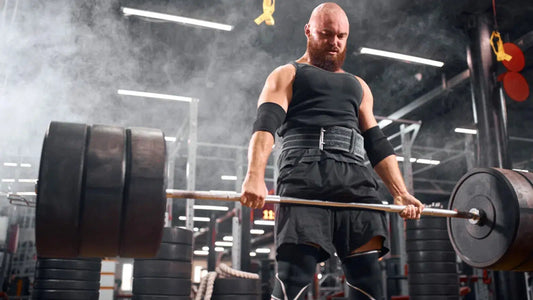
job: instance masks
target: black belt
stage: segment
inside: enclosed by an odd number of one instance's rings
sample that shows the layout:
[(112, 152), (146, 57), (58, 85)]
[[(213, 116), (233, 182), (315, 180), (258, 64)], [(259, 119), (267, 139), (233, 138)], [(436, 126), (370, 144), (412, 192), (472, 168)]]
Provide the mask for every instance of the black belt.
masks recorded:
[(322, 150), (336, 150), (351, 153), (363, 159), (365, 154), (364, 147), (364, 138), (355, 129), (337, 126), (332, 127), (311, 129), (305, 128), (306, 129), (300, 128), (288, 130), (283, 136), (282, 149), (315, 148)]

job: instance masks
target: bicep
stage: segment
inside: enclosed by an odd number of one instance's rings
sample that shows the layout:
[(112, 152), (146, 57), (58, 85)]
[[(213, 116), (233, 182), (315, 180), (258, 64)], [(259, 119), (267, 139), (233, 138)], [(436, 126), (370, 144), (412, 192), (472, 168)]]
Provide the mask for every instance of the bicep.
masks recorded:
[(359, 108), (359, 120), (360, 130), (363, 132), (377, 125), (377, 122), (374, 116), (373, 111), (373, 97), (370, 89), (366, 83), (361, 79), (357, 77), (362, 86), (363, 94), (361, 104)]
[(265, 102), (272, 102), (280, 105), (286, 112), (292, 96), (292, 85), (294, 78), (295, 71), (293, 66), (289, 65), (285, 65), (274, 70), (268, 77), (263, 88), (258, 101), (258, 106)]

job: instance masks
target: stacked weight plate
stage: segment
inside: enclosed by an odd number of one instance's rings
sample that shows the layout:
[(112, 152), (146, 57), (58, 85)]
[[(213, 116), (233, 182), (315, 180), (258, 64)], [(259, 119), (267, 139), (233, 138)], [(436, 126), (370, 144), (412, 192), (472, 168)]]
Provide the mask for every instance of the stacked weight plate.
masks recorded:
[(192, 259), (192, 231), (176, 227), (172, 228), (164, 228), (162, 240), (161, 244), (156, 256), (151, 259), (136, 259), (134, 263), (133, 280), (133, 300), (181, 300), (190, 299)]
[(423, 217), (418, 220), (408, 220), (406, 228), (406, 242), (408, 271), (408, 283), (410, 300), (448, 300), (459, 299), (459, 280), (456, 267), (456, 255), (449, 240), (446, 225), (446, 218), (428, 217)]
[(40, 299), (44, 300), (53, 299), (86, 300), (97, 300), (99, 297), (101, 259), (61, 259), (39, 258), (36, 265), (35, 278), (33, 289), (33, 299)]
[(235, 299), (244, 300), (262, 300), (261, 291), (261, 279), (235, 278), (216, 278), (213, 289), (211, 300), (231, 300)]

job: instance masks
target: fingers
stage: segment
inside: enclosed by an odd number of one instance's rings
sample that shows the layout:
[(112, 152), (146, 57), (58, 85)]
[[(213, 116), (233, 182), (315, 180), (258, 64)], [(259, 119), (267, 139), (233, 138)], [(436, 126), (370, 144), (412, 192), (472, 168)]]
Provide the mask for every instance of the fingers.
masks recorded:
[(241, 195), (241, 197), (240, 202), (244, 205), (249, 207), (253, 209), (259, 209), (263, 207), (265, 202), (265, 198), (259, 195), (254, 195), (246, 193), (245, 193)]
[(423, 204), (421, 209), (420, 206), (416, 206), (411, 204), (409, 205), (407, 205), (405, 209), (400, 212), (400, 216), (405, 219), (420, 219), (421, 213), (423, 209)]

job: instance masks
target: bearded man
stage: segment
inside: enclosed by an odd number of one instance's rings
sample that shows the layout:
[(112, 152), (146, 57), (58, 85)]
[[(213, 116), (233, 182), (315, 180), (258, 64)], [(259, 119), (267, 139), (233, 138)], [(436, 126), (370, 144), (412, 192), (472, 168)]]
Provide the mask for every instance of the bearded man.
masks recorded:
[[(305, 28), (307, 48), (303, 56), (295, 61), (277, 68), (269, 75), (259, 98), (257, 114), (248, 154), (248, 170), (242, 188), (241, 203), (254, 208), (262, 208), (267, 191), (264, 179), (265, 168), (274, 143), (276, 130), (282, 138), (282, 150), (278, 161), (279, 175), (277, 183), (277, 193), (282, 196), (345, 202), (381, 203), (377, 190), (377, 183), (363, 163), (365, 151), (375, 171), (382, 179), (393, 197), (395, 204), (407, 206), (400, 214), (403, 218), (419, 218), (424, 205), (407, 191), (392, 146), (377, 125), (373, 112), (373, 97), (369, 87), (362, 79), (343, 70), (349, 27), (349, 21), (343, 9), (335, 3), (323, 3), (314, 9)], [(383, 277), (377, 260), (389, 251), (384, 245), (388, 232), (385, 213), (378, 211), (281, 204), (276, 212), (276, 227), (277, 267), (276, 282), (271, 299), (303, 299), (306, 290), (313, 278), (317, 263), (323, 261), (336, 254), (341, 261), (350, 291), (349, 299), (384, 299), (381, 282)]]

